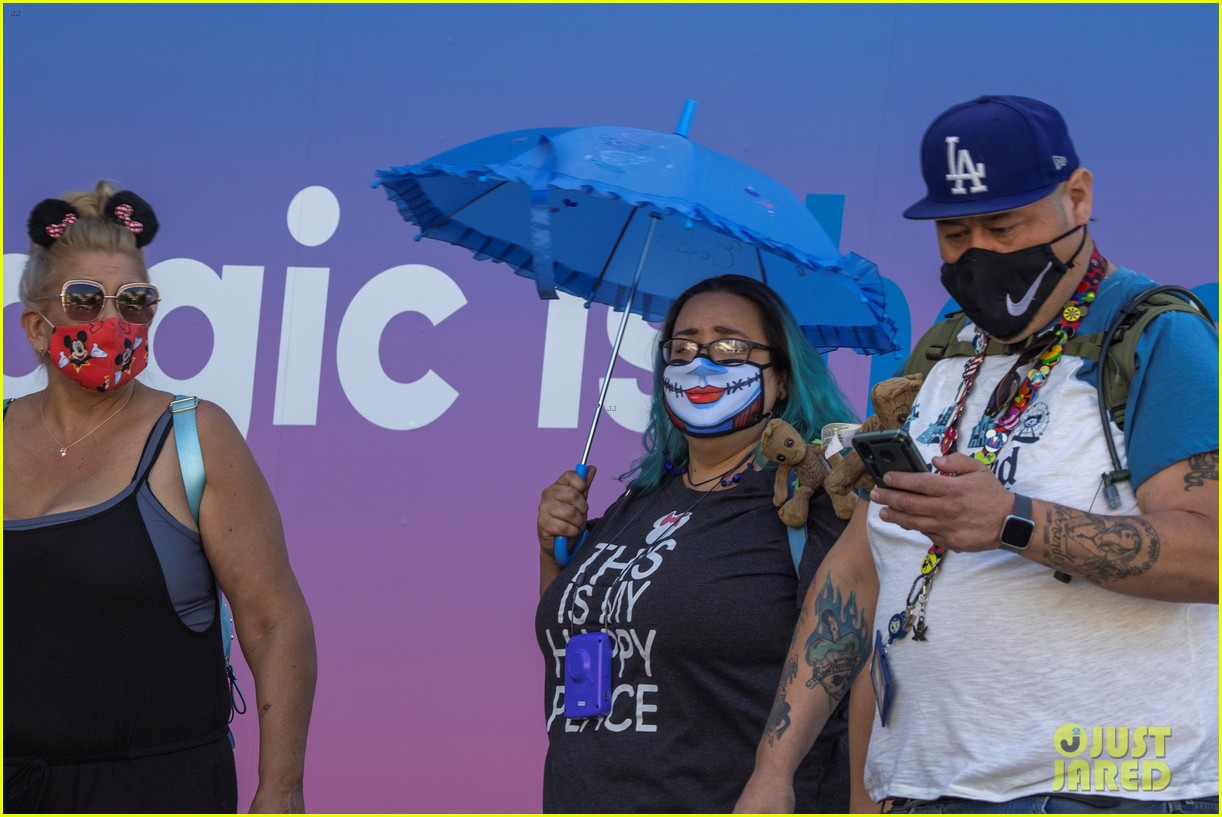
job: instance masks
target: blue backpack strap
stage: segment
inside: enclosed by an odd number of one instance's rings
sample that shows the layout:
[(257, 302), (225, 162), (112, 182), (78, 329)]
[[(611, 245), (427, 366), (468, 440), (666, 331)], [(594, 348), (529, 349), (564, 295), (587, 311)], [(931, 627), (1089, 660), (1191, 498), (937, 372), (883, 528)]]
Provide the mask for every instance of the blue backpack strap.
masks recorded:
[[(180, 468), (192, 516), (198, 527), (201, 501), (206, 479), (195, 414), (199, 401), (197, 396), (177, 395), (170, 405), (174, 425), (176, 446), (178, 453)], [(232, 613), (217, 583), (216, 588), (223, 650), (231, 691), (231, 707), (233, 712), (244, 713), (246, 708), (244, 697), (237, 685), (230, 661), (233, 634)], [(235, 742), (231, 731), (228, 738), (232, 747)], [(240, 707), (233, 697), (234, 692), (241, 703)]]
[[(174, 426), (180, 468), (192, 516), (198, 527), (200, 518), (200, 508), (205, 481), (205, 473), (197, 427), (195, 410), (200, 400), (194, 396), (177, 395), (170, 405)], [(222, 618), (221, 625), (224, 650), (227, 662), (231, 653), (232, 627), (229, 609), (218, 585), (217, 592)]]
[(181, 472), (192, 516), (198, 527), (200, 507), (205, 480), (204, 465), (198, 437), (195, 410), (199, 402), (196, 396), (177, 395), (170, 405), (172, 415)]
[(3, 413), (6, 415), (7, 410), (9, 406), (16, 398), (5, 398), (3, 401)]
[(796, 574), (801, 574), (799, 569), (807, 539), (807, 530), (805, 526), (801, 528), (787, 528), (790, 548)]
[[(786, 527), (792, 559), (794, 564), (795, 574), (801, 575), (799, 568), (807, 540), (808, 530), (806, 525), (799, 528)], [(788, 497), (793, 497), (797, 483), (797, 472), (791, 469), (787, 486)]]

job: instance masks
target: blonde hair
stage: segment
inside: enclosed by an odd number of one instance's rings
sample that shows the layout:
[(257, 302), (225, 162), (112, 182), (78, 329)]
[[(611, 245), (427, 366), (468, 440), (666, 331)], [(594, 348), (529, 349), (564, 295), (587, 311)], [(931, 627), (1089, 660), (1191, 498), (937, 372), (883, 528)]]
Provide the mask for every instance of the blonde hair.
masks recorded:
[(127, 255), (137, 262), (142, 278), (147, 281), (147, 267), (143, 252), (137, 245), (135, 235), (122, 224), (105, 218), (103, 210), (107, 201), (118, 191), (110, 182), (101, 179), (92, 190), (70, 192), (61, 198), (75, 208), (77, 216), (74, 222), (65, 226), (61, 235), (47, 247), (32, 242), (28, 259), (21, 276), (18, 294), (23, 304), (32, 309), (39, 298), (54, 294), (57, 267), (65, 259), (75, 254), (85, 252), (105, 252)]

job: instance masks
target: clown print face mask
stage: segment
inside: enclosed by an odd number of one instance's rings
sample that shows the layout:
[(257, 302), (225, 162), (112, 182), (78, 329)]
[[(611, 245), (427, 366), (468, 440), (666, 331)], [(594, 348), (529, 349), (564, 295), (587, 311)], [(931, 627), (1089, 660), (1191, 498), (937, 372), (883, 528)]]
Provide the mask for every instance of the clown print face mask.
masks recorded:
[(724, 435), (757, 424), (764, 416), (763, 369), (767, 367), (749, 363), (731, 366), (717, 364), (702, 356), (682, 365), (666, 366), (663, 370), (664, 403), (672, 423), (684, 434), (696, 437), (712, 437)]

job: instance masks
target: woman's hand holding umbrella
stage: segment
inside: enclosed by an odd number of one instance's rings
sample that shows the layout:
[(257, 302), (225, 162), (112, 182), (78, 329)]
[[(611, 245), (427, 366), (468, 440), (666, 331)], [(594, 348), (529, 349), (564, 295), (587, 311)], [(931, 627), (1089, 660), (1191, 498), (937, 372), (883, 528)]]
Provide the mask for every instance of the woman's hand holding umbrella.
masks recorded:
[(588, 492), (596, 473), (596, 466), (588, 466), (588, 476), (584, 479), (573, 470), (567, 471), (542, 493), (537, 522), (537, 532), (540, 548), (541, 572), (541, 593), (562, 570), (554, 554), (554, 542), (557, 537), (566, 537), (571, 541), (581, 537), (585, 532), (588, 513)]

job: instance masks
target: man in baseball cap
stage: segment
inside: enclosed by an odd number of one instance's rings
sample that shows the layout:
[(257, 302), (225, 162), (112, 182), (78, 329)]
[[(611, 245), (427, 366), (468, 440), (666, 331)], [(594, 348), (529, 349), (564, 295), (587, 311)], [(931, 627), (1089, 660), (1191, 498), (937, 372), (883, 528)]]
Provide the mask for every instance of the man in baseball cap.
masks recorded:
[(921, 149), (921, 162), (928, 195), (903, 213), (909, 219), (935, 219), (943, 258), (942, 283), (973, 321), (992, 338), (1014, 341), (1049, 323), (1083, 277), (1092, 254), (1086, 227), (1092, 206), (1092, 175), (1080, 166), (1064, 120), (1054, 108), (1036, 100), (1017, 96), (985, 96), (953, 107), (938, 117), (926, 132)]
[(922, 170), (929, 194), (904, 212), (909, 219), (933, 219), (986, 214), (1015, 209), (1045, 197), (1079, 168), (1078, 159), (1062, 115), (1053, 107), (1031, 98), (1012, 96), (985, 96), (954, 106), (938, 117), (926, 132), (921, 151)]
[[(811, 584), (776, 701), (738, 811), (792, 809), (791, 775), (853, 677), (824, 677), (828, 651), (852, 652), (859, 669), (869, 663), (869, 680), (853, 686), (853, 743), (869, 745), (863, 781), (870, 798), (901, 812), (1218, 812), (1217, 485), (1218, 339), (1213, 325), (1190, 311), (1162, 311), (1140, 331), (1123, 427), (1098, 404), (1099, 347), (1109, 328), (1154, 282), (1105, 258), (1091, 237), (1092, 175), (1080, 164), (1062, 116), (1049, 104), (1019, 96), (984, 96), (945, 110), (925, 132), (920, 155), (927, 194), (903, 215), (935, 222), (944, 285), (964, 310), (935, 349), (918, 342), (908, 368), (929, 370), (905, 428), (934, 473), (891, 473), (859, 508)], [(1126, 462), (1114, 465), (1108, 439)], [(862, 706), (874, 690), (875, 713)]]

